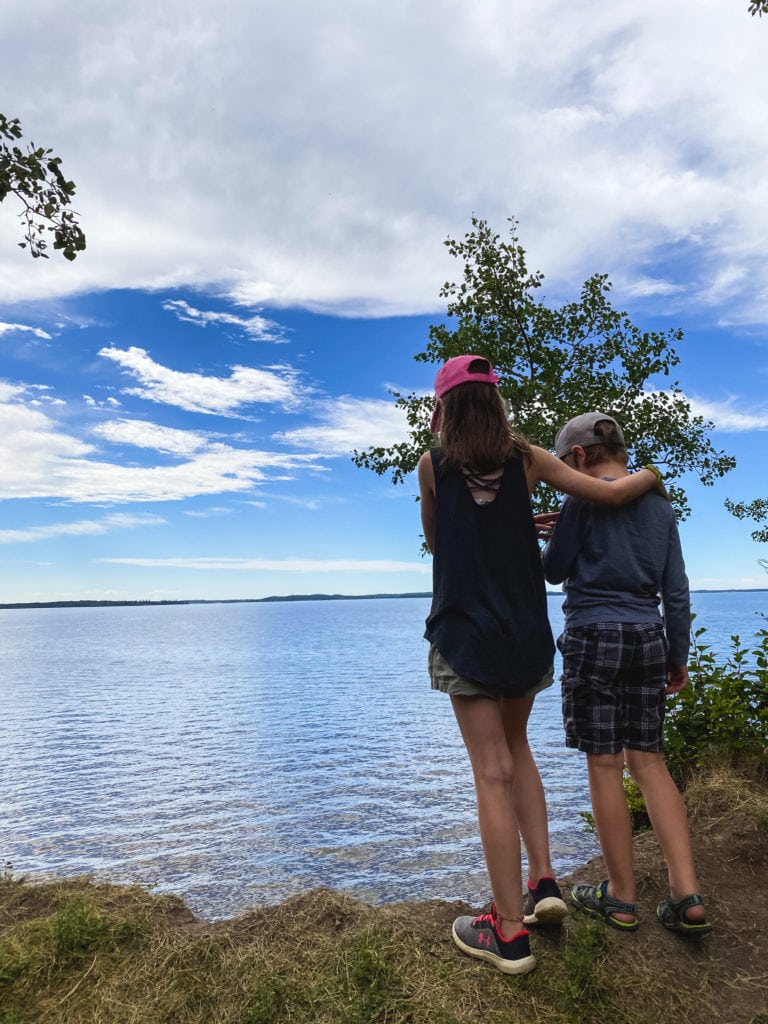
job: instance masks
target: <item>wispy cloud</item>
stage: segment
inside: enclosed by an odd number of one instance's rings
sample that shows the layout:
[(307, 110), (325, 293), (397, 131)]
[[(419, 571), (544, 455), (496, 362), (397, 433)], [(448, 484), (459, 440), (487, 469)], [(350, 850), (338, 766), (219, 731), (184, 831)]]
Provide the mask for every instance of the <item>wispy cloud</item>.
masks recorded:
[(292, 573), (309, 573), (313, 572), (328, 573), (337, 572), (386, 573), (413, 572), (431, 576), (431, 563), (342, 559), (316, 560), (302, 559), (225, 558), (201, 557), (197, 558), (103, 558), (98, 561), (142, 567), (178, 568), (202, 571), (217, 570), (248, 571), (259, 570)]
[(84, 520), (68, 523), (53, 523), (41, 526), (18, 529), (0, 529), (0, 544), (6, 544), (24, 542), (35, 542), (65, 536), (91, 536), (110, 533), (115, 530), (139, 528), (166, 524), (166, 520), (156, 515), (146, 514), (111, 514), (99, 520)]
[(103, 408), (114, 409), (122, 407), (120, 401), (112, 396), (102, 400), (99, 400), (90, 395), (87, 394), (83, 395), (83, 400), (88, 407), (95, 408)]
[(309, 497), (301, 498), (271, 493), (263, 495), (265, 500), (249, 500), (245, 503), (260, 508), (267, 508), (267, 501), (275, 501), (311, 511), (316, 511), (329, 505), (338, 504), (344, 500), (337, 495), (328, 496), (322, 499)]
[(298, 372), (289, 367), (276, 366), (265, 369), (234, 365), (230, 378), (223, 378), (173, 370), (154, 361), (144, 349), (133, 346), (126, 350), (110, 347), (101, 348), (99, 355), (116, 363), (139, 382), (139, 386), (124, 389), (125, 394), (136, 396), (159, 404), (174, 406), (191, 412), (232, 417), (241, 415), (243, 410), (253, 405), (276, 404), (285, 409), (297, 407), (306, 391), (301, 385)]
[[(184, 514), (188, 517), (196, 519), (202, 519), (215, 518), (232, 514), (233, 509), (226, 507), (216, 506), (202, 510), (185, 510)], [(251, 504), (257, 504), (255, 502)]]
[(622, 290), (624, 294), (633, 297), (669, 296), (682, 293), (686, 290), (683, 285), (664, 280), (649, 278), (640, 278), (624, 286)]
[(6, 334), (14, 332), (28, 332), (41, 339), (48, 340), (52, 340), (52, 335), (42, 329), (17, 323), (6, 323), (0, 322), (0, 337)]
[(43, 412), (22, 400), (26, 389), (0, 383), (0, 498), (58, 498), (77, 503), (117, 503), (155, 501), (176, 501), (188, 497), (250, 491), (258, 483), (279, 481), (296, 471), (325, 471), (319, 453), (276, 452), (244, 447), (236, 448), (219, 442), (205, 443), (204, 435), (125, 420), (104, 424), (94, 429), (104, 442), (126, 443), (180, 457), (176, 464), (137, 466), (97, 459), (95, 446), (69, 434)]
[(760, 430), (768, 430), (768, 409), (745, 409), (738, 398), (732, 398), (725, 402), (712, 402), (695, 398), (689, 400), (692, 411), (696, 414), (713, 423), (716, 430), (728, 433), (736, 433)]
[(408, 431), (405, 413), (395, 405), (393, 400), (367, 400), (342, 396), (336, 400), (316, 403), (311, 409), (318, 422), (276, 434), (275, 439), (299, 448), (309, 448), (331, 455), (345, 455), (372, 445), (391, 445), (407, 439)]
[(235, 314), (221, 311), (202, 311), (181, 300), (166, 300), (163, 304), (164, 309), (174, 313), (180, 320), (202, 327), (213, 325), (222, 325), (239, 328), (247, 335), (256, 340), (277, 343), (285, 343), (285, 328), (276, 322), (256, 314), (246, 317), (240, 317)]
[(207, 437), (194, 431), (167, 427), (154, 423), (139, 420), (121, 419), (98, 424), (92, 432), (110, 443), (133, 445), (137, 447), (175, 455), (189, 456), (211, 446)]

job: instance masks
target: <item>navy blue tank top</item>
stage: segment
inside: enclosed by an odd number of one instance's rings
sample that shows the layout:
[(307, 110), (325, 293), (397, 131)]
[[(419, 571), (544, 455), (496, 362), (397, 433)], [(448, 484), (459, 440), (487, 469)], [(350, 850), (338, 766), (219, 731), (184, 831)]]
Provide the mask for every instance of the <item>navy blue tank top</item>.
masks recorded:
[(538, 683), (552, 663), (555, 648), (547, 614), (545, 583), (522, 457), (505, 464), (497, 494), (489, 504), (476, 504), (462, 472), (444, 466), (440, 449), (431, 450), (435, 481), (435, 550), (433, 558), (433, 599), (424, 634), (456, 673), (479, 684), (509, 691), (511, 696)]

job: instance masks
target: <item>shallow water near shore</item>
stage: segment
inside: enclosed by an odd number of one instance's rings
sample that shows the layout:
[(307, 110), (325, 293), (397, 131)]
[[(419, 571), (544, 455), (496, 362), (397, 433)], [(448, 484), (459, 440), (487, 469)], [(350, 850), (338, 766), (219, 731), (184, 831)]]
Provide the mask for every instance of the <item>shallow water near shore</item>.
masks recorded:
[[(423, 629), (427, 598), (348, 601), (2, 610), (0, 614), (4, 672), (0, 738), (0, 857), (29, 877), (91, 873), (114, 882), (139, 882), (181, 895), (196, 914), (210, 918), (226, 917), (321, 885), (343, 890), (370, 903), (447, 898), (482, 904), (488, 895), (469, 767), (446, 697), (429, 690)], [(529, 732), (548, 796), (553, 858), (558, 873), (570, 872), (597, 852), (596, 841), (584, 832), (579, 811), (589, 807), (584, 758), (563, 748), (557, 685), (537, 698)], [(747, 642), (764, 623), (755, 613), (768, 609), (768, 592), (694, 593), (693, 606), (712, 646), (724, 651), (733, 632)], [(548, 605), (555, 635), (562, 625), (561, 597), (552, 596)]]

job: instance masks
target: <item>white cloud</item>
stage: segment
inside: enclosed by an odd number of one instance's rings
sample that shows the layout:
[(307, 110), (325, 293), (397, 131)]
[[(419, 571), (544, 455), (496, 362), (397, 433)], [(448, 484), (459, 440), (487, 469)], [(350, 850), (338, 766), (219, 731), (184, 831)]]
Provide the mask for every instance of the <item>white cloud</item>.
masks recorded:
[(24, 388), (0, 384), (0, 500), (12, 498), (58, 498), (77, 503), (114, 503), (179, 500), (187, 497), (249, 491), (255, 484), (283, 480), (287, 472), (324, 470), (317, 453), (293, 454), (232, 447), (218, 442), (203, 446), (201, 435), (125, 421), (103, 425), (102, 439), (168, 452), (181, 458), (177, 464), (140, 466), (123, 465), (95, 458), (95, 447), (69, 434), (42, 412), (20, 401)]
[(10, 382), (0, 380), (0, 403), (4, 403), (12, 401), (24, 392), (24, 387), (21, 385), (8, 383)]
[(53, 337), (42, 329), (16, 323), (6, 323), (0, 322), (0, 337), (11, 332), (28, 332), (41, 339), (49, 340)]
[(747, 409), (737, 406), (739, 398), (732, 398), (725, 402), (711, 402), (696, 398), (689, 399), (689, 403), (694, 414), (699, 415), (712, 422), (716, 430), (729, 433), (736, 433), (760, 430), (768, 430), (768, 409)]
[[(217, 517), (231, 514), (233, 510), (230, 508), (218, 506), (214, 506), (204, 510), (185, 510), (184, 514), (190, 518), (201, 519), (215, 518)], [(249, 504), (257, 504), (254, 502), (249, 502)]]
[(213, 324), (220, 324), (237, 327), (255, 340), (280, 343), (285, 341), (283, 328), (276, 322), (255, 314), (248, 317), (239, 317), (233, 313), (210, 311), (201, 311), (182, 300), (168, 300), (163, 303), (163, 309), (175, 313), (179, 320), (203, 327)]
[(297, 372), (289, 367), (274, 367), (263, 369), (235, 365), (229, 378), (223, 378), (173, 370), (155, 362), (144, 349), (132, 346), (126, 350), (110, 347), (101, 348), (99, 355), (115, 362), (141, 383), (138, 387), (125, 388), (122, 393), (136, 396), (160, 404), (170, 405), (192, 412), (225, 416), (240, 416), (244, 408), (258, 404), (276, 404), (286, 409), (297, 407), (306, 391), (299, 383)]
[(123, 514), (111, 514), (100, 520), (84, 520), (68, 523), (54, 523), (41, 526), (16, 529), (0, 529), (0, 544), (6, 544), (24, 542), (35, 542), (65, 536), (90, 536), (110, 533), (116, 529), (129, 529), (166, 524), (166, 520), (156, 515), (146, 514), (127, 515)]
[[(324, 496), (322, 500), (317, 498), (300, 498), (277, 494), (269, 494), (264, 496), (271, 501), (278, 501), (296, 507), (312, 511), (317, 511), (329, 505), (333, 505), (341, 503), (344, 500), (337, 495), (329, 496)], [(245, 503), (260, 508), (267, 508), (267, 502), (262, 500), (250, 500)]]
[(193, 431), (170, 428), (153, 423), (138, 420), (122, 419), (98, 424), (92, 432), (110, 443), (120, 443), (171, 454), (187, 456), (209, 447), (210, 443), (206, 437)]
[(430, 575), (432, 571), (431, 562), (412, 562), (342, 559), (315, 560), (307, 559), (220, 558), (213, 557), (193, 558), (100, 558), (101, 562), (142, 567), (178, 568), (202, 571), (218, 570), (249, 571), (253, 570), (297, 573), (362, 572), (396, 573), (404, 571)]
[(275, 434), (276, 439), (299, 448), (308, 448), (330, 455), (343, 455), (375, 445), (387, 446), (406, 440), (409, 435), (404, 411), (396, 407), (393, 400), (367, 400), (341, 396), (336, 400), (317, 403), (312, 410), (317, 417), (318, 423)]
[(682, 285), (667, 281), (648, 278), (642, 278), (634, 281), (626, 285), (622, 290), (627, 296), (637, 297), (667, 296), (681, 293), (684, 289)]
[[(216, 287), (251, 304), (303, 305), (340, 311), (410, 312), (436, 309), (440, 284), (456, 269), (439, 243), (449, 234), (464, 233), (472, 210), (502, 226), (505, 216), (518, 215), (531, 261), (564, 289), (598, 269), (624, 281), (662, 278), (651, 265), (671, 247), (685, 248), (689, 261), (683, 298), (701, 303), (713, 285), (721, 302), (738, 306), (744, 316), (768, 317), (764, 240), (768, 231), (768, 135), (764, 128), (768, 74), (763, 27), (742, 7), (713, 0), (650, 0), (642, 5), (484, 0), (475, 3), (398, 0), (379, 5), (343, 0), (329, 6), (306, 0), (219, 3), (135, 0), (88, 6), (75, 18), (52, 0), (7, 0), (0, 15), (4, 44), (4, 107), (20, 114), (31, 140), (54, 147), (78, 187), (76, 199), (90, 247), (72, 266), (54, 257), (31, 268), (28, 254), (5, 245), (0, 253), (0, 296), (14, 299), (114, 287), (161, 288), (182, 284)], [(5, 202), (0, 217), (3, 237), (19, 233), (14, 211)], [(50, 89), (48, 70), (56, 66), (57, 89)]]
[(121, 402), (115, 398), (111, 396), (103, 400), (98, 400), (89, 394), (85, 394), (82, 396), (85, 404), (92, 408), (104, 408), (115, 409), (121, 407)]

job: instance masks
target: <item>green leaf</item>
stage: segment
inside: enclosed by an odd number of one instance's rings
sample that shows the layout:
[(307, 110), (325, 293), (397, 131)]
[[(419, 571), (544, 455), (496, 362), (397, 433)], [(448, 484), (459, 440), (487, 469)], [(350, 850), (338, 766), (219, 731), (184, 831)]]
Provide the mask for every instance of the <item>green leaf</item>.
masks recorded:
[(85, 248), (85, 236), (79, 226), (76, 213), (68, 208), (75, 193), (75, 183), (64, 178), (60, 168), (62, 158), (52, 155), (52, 150), (28, 145), (26, 152), (17, 146), (10, 146), (2, 140), (18, 140), (23, 137), (19, 119), (10, 120), (0, 113), (0, 203), (12, 194), (20, 201), (22, 208), (19, 215), (22, 222), (25, 240), (17, 244), (22, 248), (28, 248), (33, 258), (47, 258), (45, 237), (49, 232), (55, 236), (54, 249), (63, 249), (63, 255), (70, 261)]
[[(599, 408), (625, 425), (632, 467), (652, 463), (662, 466), (671, 500), (680, 519), (690, 514), (689, 498), (679, 482), (684, 474), (693, 474), (708, 487), (734, 467), (735, 459), (714, 447), (709, 437), (713, 424), (694, 414), (672, 372), (680, 361), (675, 346), (685, 339), (680, 328), (644, 333), (610, 303), (611, 284), (605, 274), (593, 274), (582, 286), (579, 297), (558, 307), (548, 305), (540, 293), (544, 274), (528, 271), (525, 251), (518, 241), (516, 220), (509, 218), (507, 238), (492, 230), (487, 222), (473, 215), (470, 229), (462, 239), (447, 239), (444, 244), (459, 263), (458, 280), (445, 282), (440, 293), (446, 301), (446, 320), (430, 327), (425, 347), (413, 357), (417, 362), (439, 364), (453, 356), (472, 351), (491, 360), (500, 378), (500, 390), (510, 406), (512, 423), (533, 443), (551, 449), (559, 427), (576, 413)], [(400, 483), (413, 471), (421, 454), (432, 442), (427, 429), (434, 399), (430, 396), (411, 395), (395, 399), (405, 412), (411, 434), (407, 442), (387, 448), (375, 446), (354, 456), (354, 463)], [(536, 511), (555, 510), (560, 498), (544, 487), (533, 496)]]

